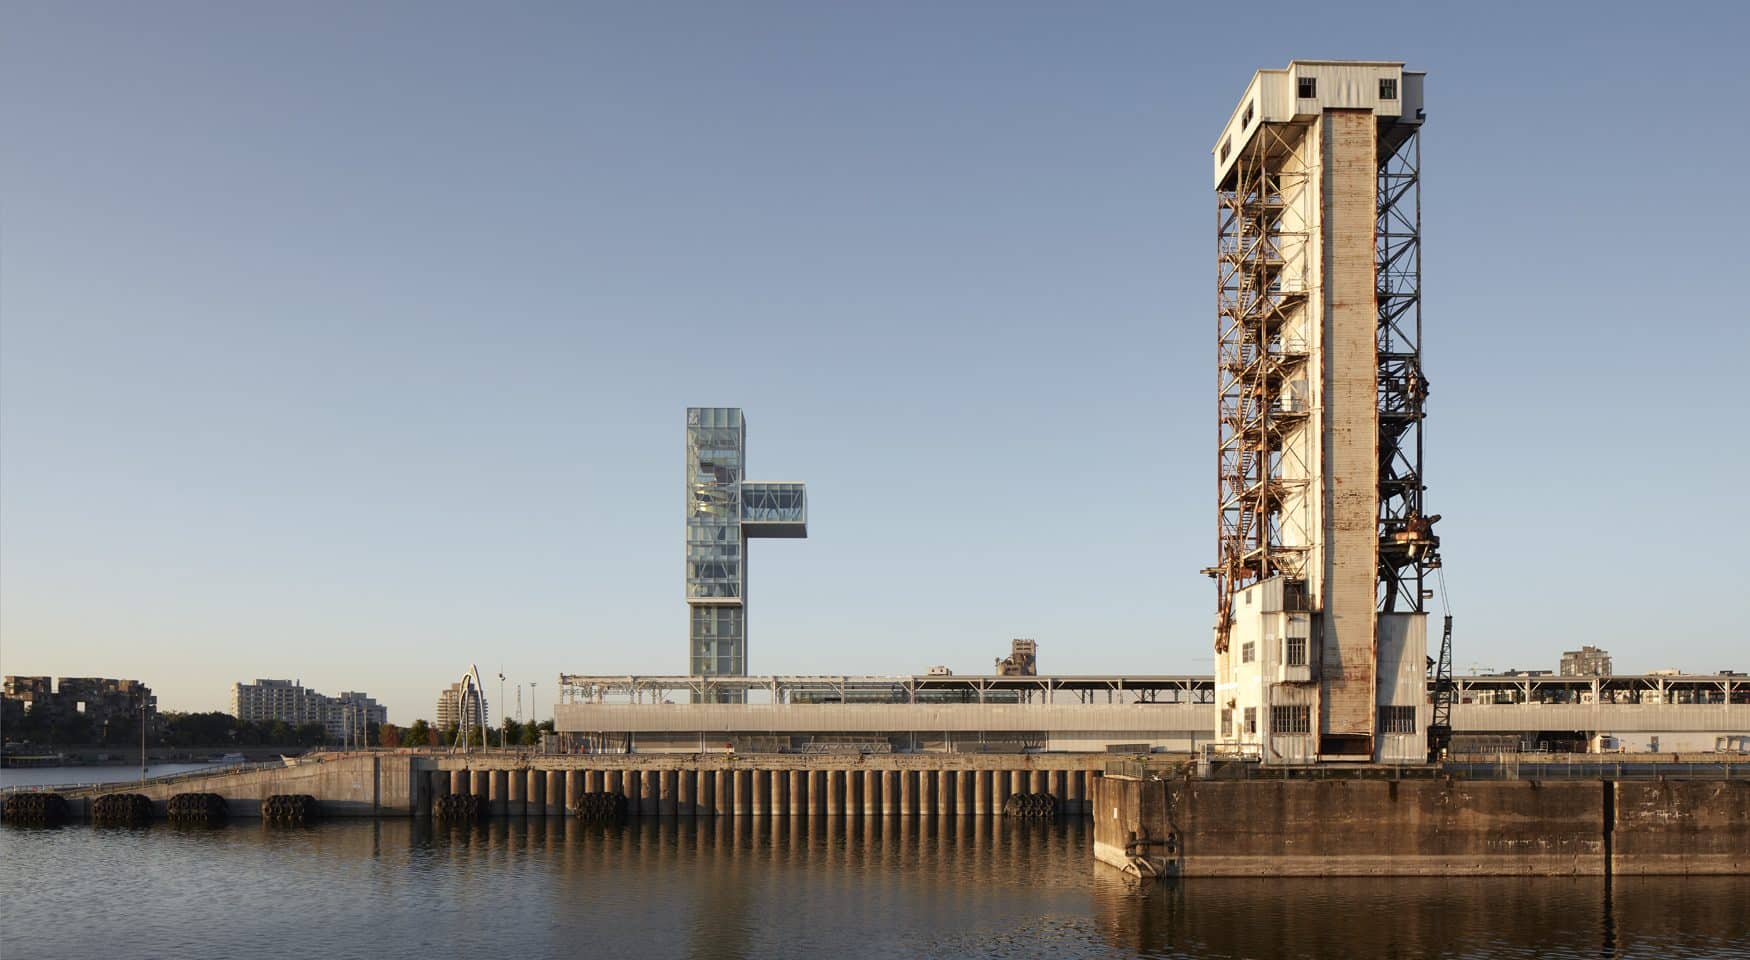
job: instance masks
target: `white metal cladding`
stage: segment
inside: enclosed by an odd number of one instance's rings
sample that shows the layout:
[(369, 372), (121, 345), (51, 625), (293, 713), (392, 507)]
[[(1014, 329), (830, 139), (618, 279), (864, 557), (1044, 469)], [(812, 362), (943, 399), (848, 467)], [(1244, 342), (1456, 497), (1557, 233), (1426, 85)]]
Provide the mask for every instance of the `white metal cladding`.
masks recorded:
[(558, 704), (554, 713), (558, 732), (844, 733), (933, 732), (1069, 732), (1205, 734), (1214, 727), (1214, 706), (1206, 704), (1162, 703), (1068, 705), (1050, 704), (608, 704)]
[[(1285, 69), (1257, 71), (1212, 148), (1213, 182), (1218, 188), (1239, 152), (1262, 124), (1294, 122), (1328, 109), (1368, 109), (1377, 117), (1404, 117), (1415, 120), (1423, 106), (1423, 72), (1405, 71), (1400, 61), (1362, 61), (1294, 60)], [(1298, 98), (1298, 81), (1303, 77), (1315, 80), (1317, 97), (1309, 99)], [(1395, 81), (1398, 96), (1394, 99), (1380, 97), (1381, 79)]]
[(1750, 704), (1462, 704), (1454, 705), (1452, 719), (1455, 732), (1503, 732), (1565, 731), (1613, 733), (1713, 732), (1720, 733), (1750, 733)]

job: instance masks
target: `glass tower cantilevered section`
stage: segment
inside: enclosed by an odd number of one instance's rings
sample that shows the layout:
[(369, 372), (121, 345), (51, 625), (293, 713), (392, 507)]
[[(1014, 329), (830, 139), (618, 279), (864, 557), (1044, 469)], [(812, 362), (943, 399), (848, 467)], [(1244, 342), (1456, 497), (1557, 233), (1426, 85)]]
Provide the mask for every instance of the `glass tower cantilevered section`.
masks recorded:
[(787, 482), (748, 482), (744, 480), (745, 421), (739, 408), (688, 408), (687, 417), (686, 599), (689, 607), (689, 673), (696, 676), (746, 676), (747, 540), (754, 538), (806, 538), (806, 490), (804, 484)]

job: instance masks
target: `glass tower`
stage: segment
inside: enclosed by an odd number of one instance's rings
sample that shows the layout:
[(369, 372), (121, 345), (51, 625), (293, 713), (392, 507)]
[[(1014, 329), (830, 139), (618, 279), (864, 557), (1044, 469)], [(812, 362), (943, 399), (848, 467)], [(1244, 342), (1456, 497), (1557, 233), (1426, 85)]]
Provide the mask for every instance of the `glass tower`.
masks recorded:
[(686, 598), (689, 614), (689, 674), (696, 676), (746, 676), (747, 540), (761, 537), (806, 538), (806, 485), (788, 482), (757, 483), (745, 481), (745, 420), (739, 408), (688, 408), (686, 438)]

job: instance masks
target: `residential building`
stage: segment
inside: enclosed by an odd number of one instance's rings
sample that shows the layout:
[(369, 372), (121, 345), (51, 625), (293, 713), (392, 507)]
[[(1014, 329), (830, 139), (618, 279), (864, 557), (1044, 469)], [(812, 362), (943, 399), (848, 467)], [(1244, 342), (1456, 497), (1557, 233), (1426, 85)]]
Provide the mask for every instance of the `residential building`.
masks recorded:
[(1578, 650), (1564, 652), (1561, 657), (1559, 672), (1561, 676), (1612, 676), (1612, 658), (1606, 650), (1590, 645), (1584, 645)]
[(331, 697), (302, 686), (301, 681), (265, 679), (257, 679), (253, 684), (239, 683), (233, 685), (231, 696), (231, 713), (240, 720), (257, 723), (279, 721), (291, 726), (313, 723), (323, 724), (328, 739), (340, 741), (368, 724), (381, 724), (387, 721), (386, 708), (362, 692), (343, 692), (337, 697)]

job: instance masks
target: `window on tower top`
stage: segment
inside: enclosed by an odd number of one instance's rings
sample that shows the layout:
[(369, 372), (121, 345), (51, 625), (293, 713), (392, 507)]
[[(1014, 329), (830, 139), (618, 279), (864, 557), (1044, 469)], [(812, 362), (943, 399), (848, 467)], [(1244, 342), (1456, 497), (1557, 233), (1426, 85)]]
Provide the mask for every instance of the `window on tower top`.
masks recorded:
[(1379, 82), (1379, 98), (1383, 100), (1397, 100), (1397, 80), (1394, 78), (1382, 78)]
[(1308, 77), (1302, 77), (1298, 79), (1298, 97), (1304, 99), (1315, 98), (1317, 95), (1316, 78)]

